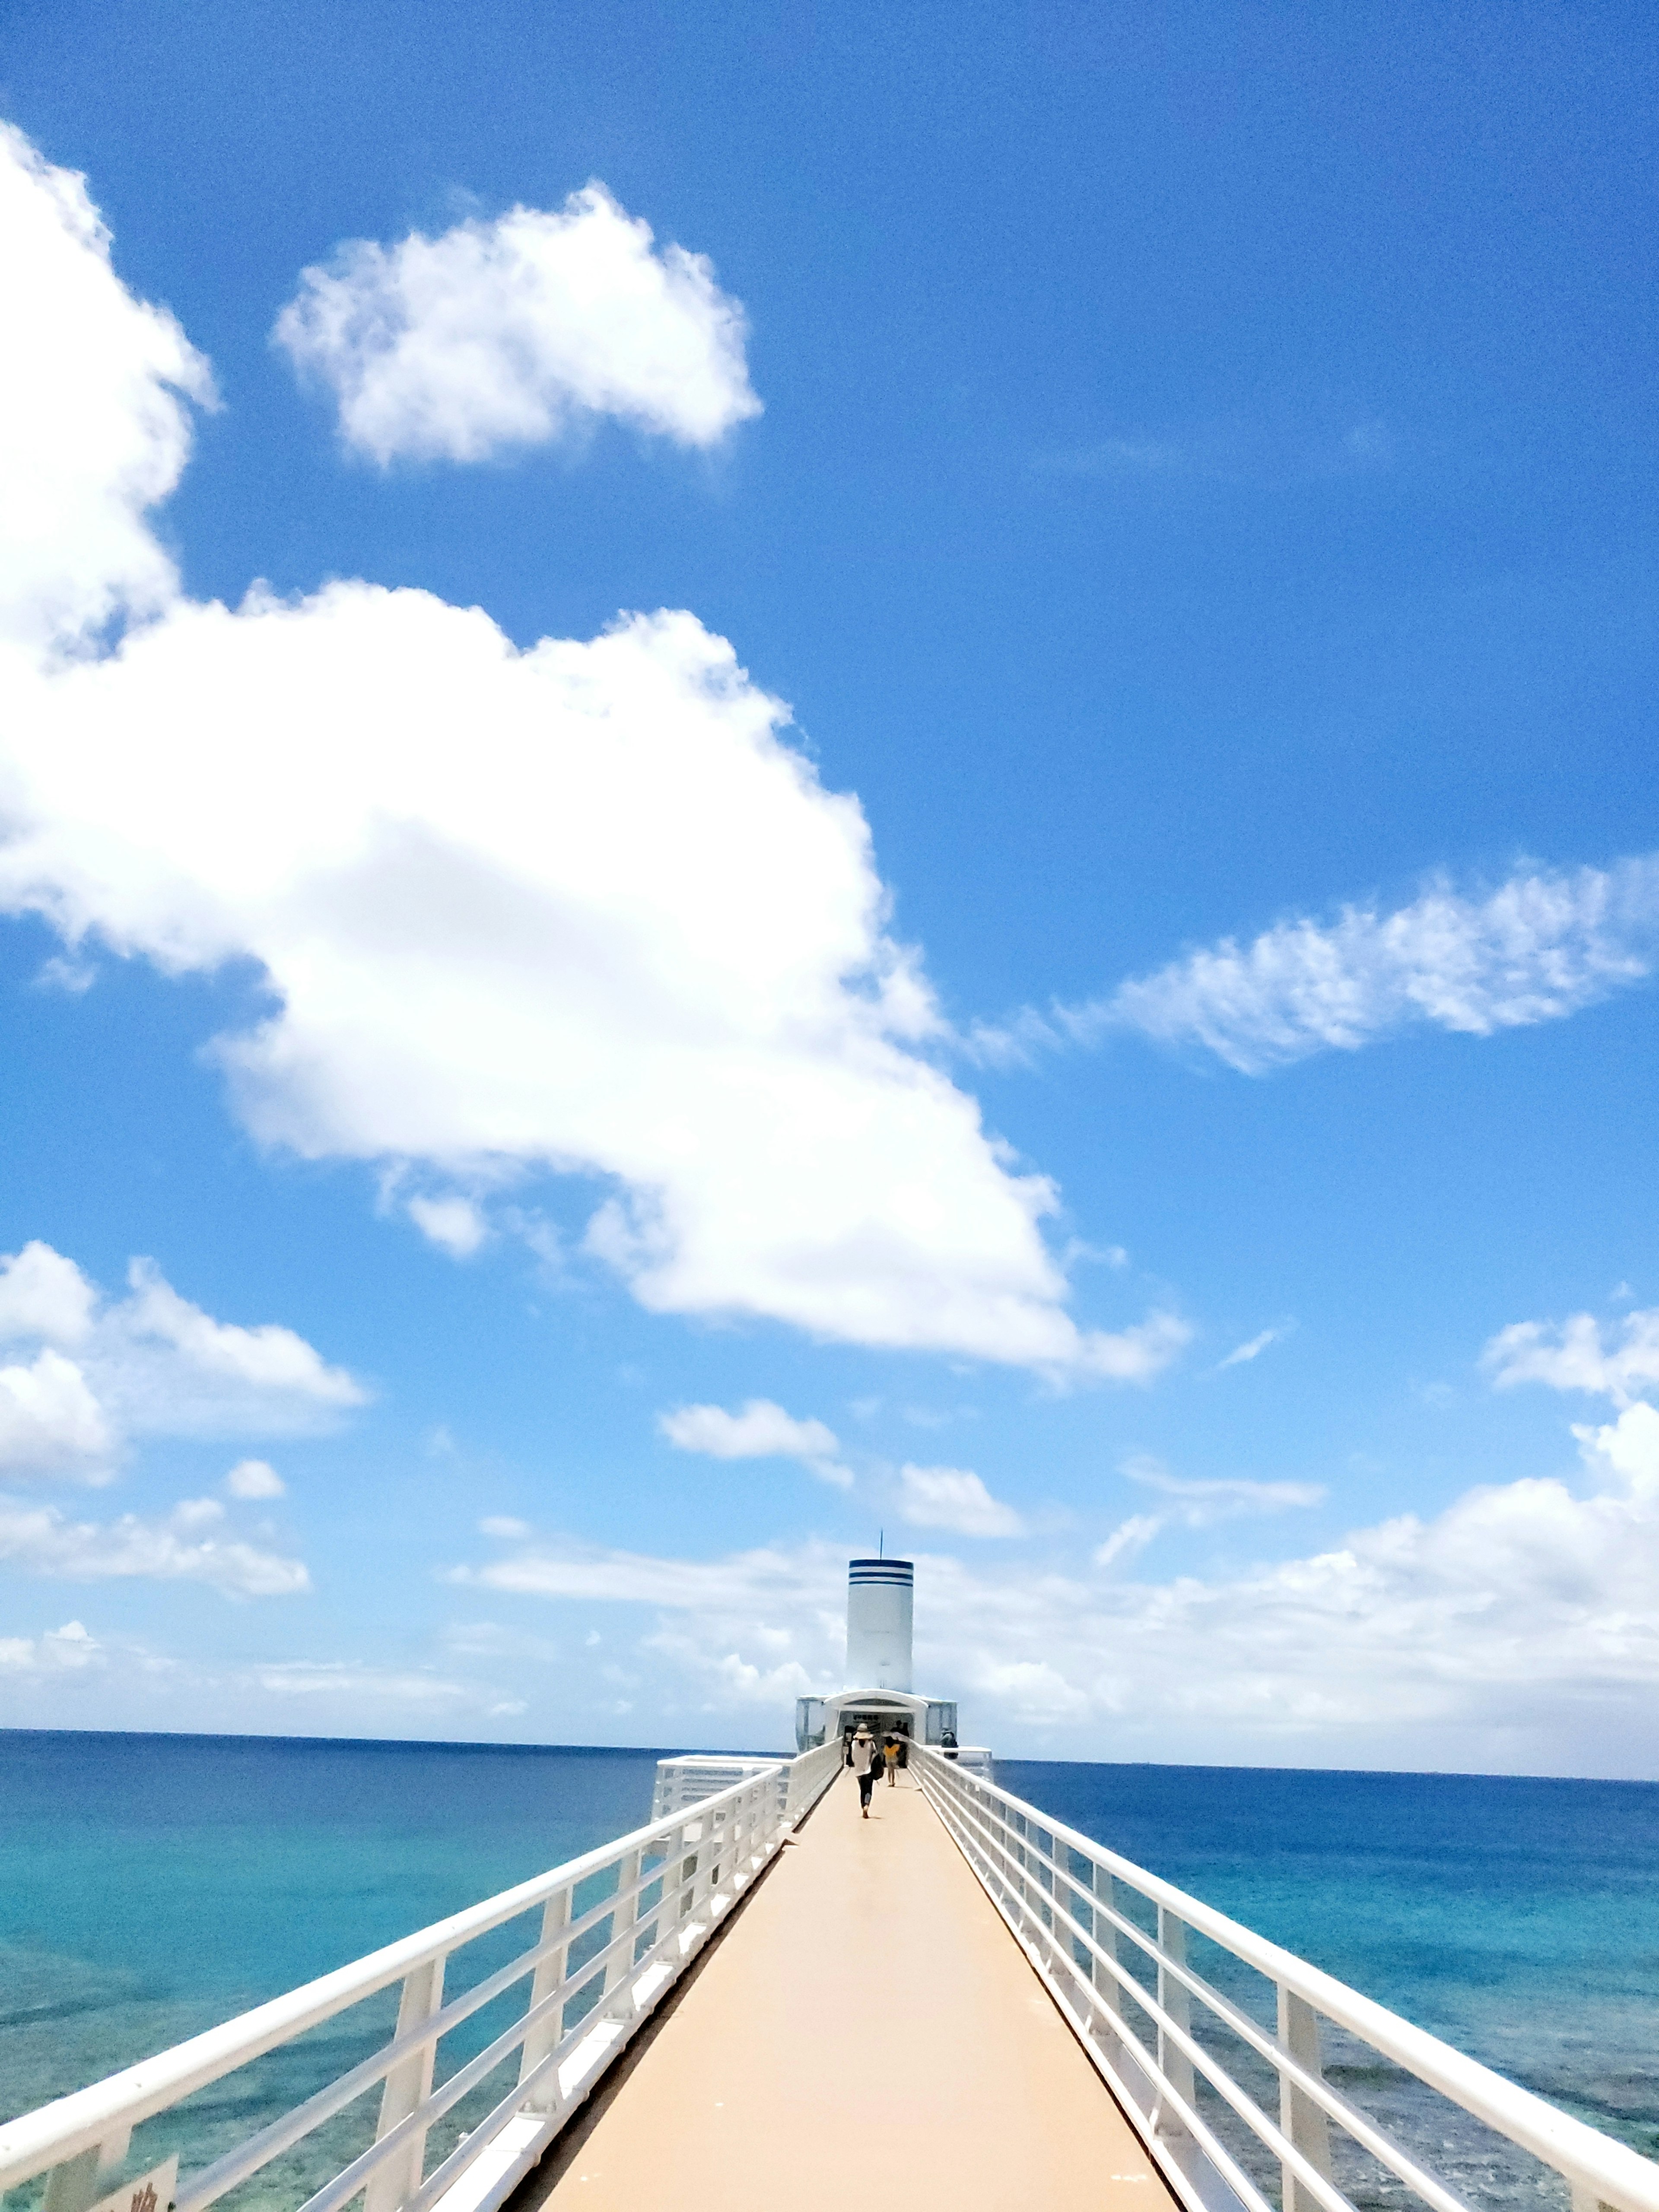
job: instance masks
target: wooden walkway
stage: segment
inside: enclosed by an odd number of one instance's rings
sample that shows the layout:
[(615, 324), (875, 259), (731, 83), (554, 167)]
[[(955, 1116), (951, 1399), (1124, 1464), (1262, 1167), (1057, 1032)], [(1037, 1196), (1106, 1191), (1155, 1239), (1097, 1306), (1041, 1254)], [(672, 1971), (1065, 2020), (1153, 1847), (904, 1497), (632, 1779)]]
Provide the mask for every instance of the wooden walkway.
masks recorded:
[(1174, 2199), (934, 1812), (907, 1774), (897, 1790), (878, 1784), (870, 1821), (860, 1820), (854, 1778), (844, 1774), (779, 1856), (662, 2022), (522, 2186), (512, 2212), (1172, 2212)]

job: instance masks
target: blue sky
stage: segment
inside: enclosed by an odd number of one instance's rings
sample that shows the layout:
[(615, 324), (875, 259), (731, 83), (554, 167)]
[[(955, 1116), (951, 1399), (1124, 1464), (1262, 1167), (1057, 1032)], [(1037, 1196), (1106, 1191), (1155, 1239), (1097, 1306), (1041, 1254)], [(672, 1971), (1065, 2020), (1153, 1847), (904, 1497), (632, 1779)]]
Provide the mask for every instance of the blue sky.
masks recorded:
[(1659, 1769), (1659, 1305), (1651, 1144), (1659, 856), (1654, 774), (1653, 32), (1638, 11), (1001, 9), (52, 8), (15, 10), (1, 87), (9, 329), (0, 379), (0, 1021), (5, 1024), (0, 1374), (0, 1722), (645, 1742), (780, 1741), (796, 1692), (837, 1680), (843, 1562), (878, 1534), (917, 1555), (920, 1667), (976, 1737), (1048, 1754), (1651, 1774)]

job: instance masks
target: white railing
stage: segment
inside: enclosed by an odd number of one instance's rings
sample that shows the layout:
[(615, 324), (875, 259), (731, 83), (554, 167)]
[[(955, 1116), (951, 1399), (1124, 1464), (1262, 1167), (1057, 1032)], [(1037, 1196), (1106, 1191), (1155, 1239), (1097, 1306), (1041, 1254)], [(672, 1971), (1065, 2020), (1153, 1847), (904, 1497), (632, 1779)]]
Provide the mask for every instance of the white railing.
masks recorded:
[[(176, 2184), (176, 2212), (204, 2212), (227, 2192), (300, 2147), (301, 2212), (337, 2212), (361, 2195), (366, 2212), (493, 2212), (543, 2151), (836, 1773), (836, 1762), (815, 1754), (762, 1765), (733, 1786), (349, 1965), (99, 2082), (0, 2127), (0, 2194), (47, 2173), (44, 2212), (86, 2212), (125, 2171), (142, 2168), (130, 2149), (133, 2130), (204, 2088), (400, 1984), (396, 2025), (381, 2045), (254, 2134)], [(539, 1908), (539, 1927), (530, 1946), (445, 2001), (445, 1978), (456, 1954)], [(480, 2049), (440, 2068), (443, 2040), (492, 2003), (510, 2004), (517, 2015)], [(349, 2158), (335, 2130), (317, 2142), (317, 2131), (379, 2087), (372, 2140)], [(516, 2059), (513, 2084), (480, 2113), (491, 2075)], [(428, 2172), (428, 2138), (442, 2154)]]
[[(1402, 2186), (1435, 2212), (1467, 2212), (1458, 2191), (1327, 2078), (1322, 2051), (1322, 2020), (1382, 2057), (1563, 2178), (1575, 2212), (1659, 2212), (1659, 2166), (1523, 2089), (1242, 1925), (930, 1749), (913, 1749), (925, 1791), (1098, 2069), (1140, 2131), (1181, 2203), (1197, 2212), (1355, 2212), (1355, 2199), (1374, 2207)], [(1217, 1988), (1188, 1952), (1191, 1934), (1218, 1948), (1245, 2002)], [(1253, 1976), (1273, 1990), (1273, 2027), (1249, 2010)], [(1232, 2069), (1255, 2075), (1261, 2098)], [(1443, 2124), (1431, 2131), (1437, 2148), (1447, 2142)]]
[(768, 1759), (736, 1754), (697, 1753), (668, 1757), (658, 1760), (653, 1808), (653, 1819), (660, 1819), (705, 1800), (720, 1790), (765, 1771), (775, 1775), (781, 1808), (790, 1824), (799, 1819), (833, 1778), (842, 1760), (839, 1743), (818, 1747), (792, 1759)]

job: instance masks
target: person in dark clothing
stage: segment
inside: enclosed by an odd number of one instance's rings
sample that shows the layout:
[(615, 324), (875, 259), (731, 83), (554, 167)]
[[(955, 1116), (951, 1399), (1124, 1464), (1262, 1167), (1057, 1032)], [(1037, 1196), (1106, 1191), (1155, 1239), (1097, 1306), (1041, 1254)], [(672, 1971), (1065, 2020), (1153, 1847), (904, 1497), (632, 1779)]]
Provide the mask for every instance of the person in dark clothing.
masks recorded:
[(867, 1726), (861, 1724), (851, 1740), (850, 1761), (858, 1780), (862, 1818), (868, 1819), (871, 1797), (881, 1761), (879, 1751)]

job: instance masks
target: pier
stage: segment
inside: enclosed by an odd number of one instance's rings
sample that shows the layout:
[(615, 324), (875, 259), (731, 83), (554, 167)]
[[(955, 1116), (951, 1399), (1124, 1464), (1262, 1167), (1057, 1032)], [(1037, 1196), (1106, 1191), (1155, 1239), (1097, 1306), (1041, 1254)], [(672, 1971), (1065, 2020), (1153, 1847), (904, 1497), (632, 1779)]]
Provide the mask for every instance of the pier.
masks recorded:
[(663, 2145), (672, 2142), (672, 2203), (688, 2212), (788, 2204), (797, 2212), (939, 2203), (964, 2211), (1170, 2212), (1174, 2203), (1155, 2166), (909, 1772), (878, 1788), (866, 1823), (850, 1773), (834, 1784), (738, 1912), (666, 2020), (520, 2193), (514, 2212), (641, 2212), (663, 2200)]
[[(825, 2212), (847, 2203), (885, 2212), (1358, 2212), (1363, 2206), (1474, 2212), (1492, 2194), (1571, 2212), (1659, 2212), (1659, 2165), (1456, 2051), (1339, 1980), (999, 1786), (989, 1752), (956, 1743), (957, 1705), (911, 1689), (912, 1563), (880, 1558), (850, 1562), (847, 1690), (798, 1701), (793, 1758), (693, 1754), (661, 1759), (647, 1825), (0, 2127), (0, 2194), (32, 2184), (46, 2212)], [(846, 1761), (874, 1734), (908, 1761), (876, 1783), (868, 1820)], [(198, 2095), (279, 2053), (286, 2109), (242, 2136), (238, 2115), (271, 2111), (268, 2070), (209, 2100), (207, 2130)]]

